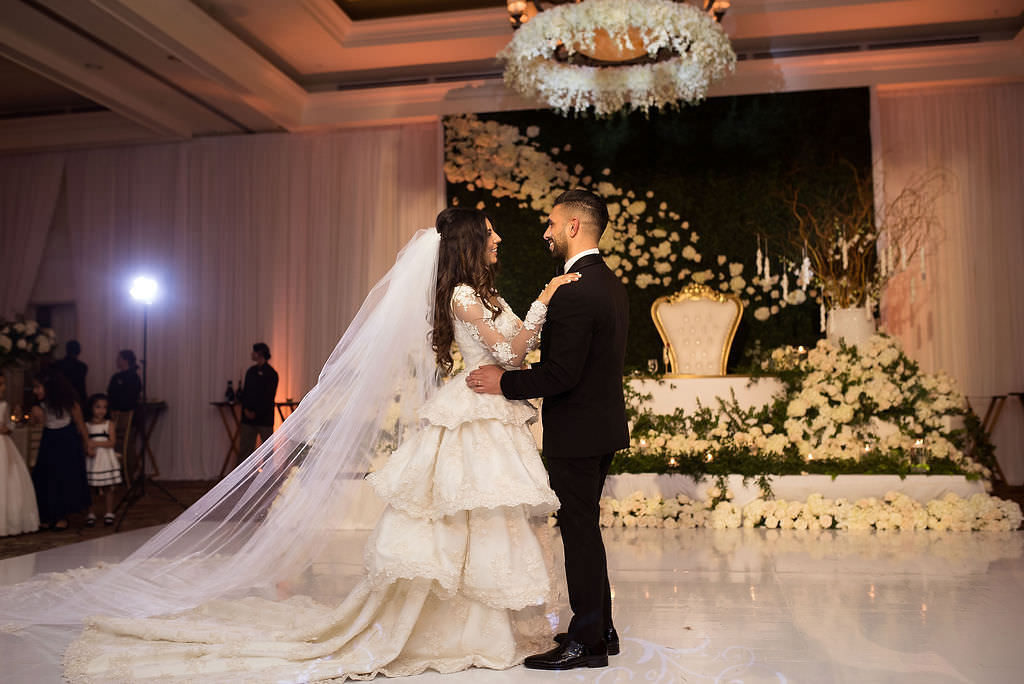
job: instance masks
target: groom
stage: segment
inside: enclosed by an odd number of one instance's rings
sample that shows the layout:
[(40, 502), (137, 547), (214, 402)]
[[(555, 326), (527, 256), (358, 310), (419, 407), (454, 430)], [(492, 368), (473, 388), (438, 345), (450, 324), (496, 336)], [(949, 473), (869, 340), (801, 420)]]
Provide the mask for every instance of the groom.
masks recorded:
[(609, 219), (605, 201), (586, 190), (570, 190), (557, 198), (543, 235), (555, 260), (564, 264), (564, 272), (579, 272), (581, 279), (558, 289), (550, 301), (541, 339), (541, 361), (528, 370), (504, 371), (499, 366), (486, 366), (471, 372), (466, 382), (479, 393), (503, 394), (507, 399), (543, 398), (543, 450), (551, 485), (562, 504), (558, 517), (563, 544), (570, 605), (573, 615), (567, 633), (556, 635), (557, 648), (525, 659), (526, 668), (552, 670), (607, 666), (608, 656), (619, 653), (619, 641), (613, 625), (606, 559), (599, 524), (599, 500), (614, 452), (629, 445), (622, 382), (628, 323), (628, 302), (625, 288), (606, 266), (596, 247)]

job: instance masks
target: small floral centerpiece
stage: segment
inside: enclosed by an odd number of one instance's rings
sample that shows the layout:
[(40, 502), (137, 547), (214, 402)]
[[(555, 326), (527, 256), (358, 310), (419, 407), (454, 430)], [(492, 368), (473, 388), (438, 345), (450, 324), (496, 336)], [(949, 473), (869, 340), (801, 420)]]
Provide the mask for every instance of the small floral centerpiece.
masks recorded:
[(56, 344), (56, 336), (52, 329), (40, 327), (36, 321), (26, 321), (0, 322), (0, 368), (31, 362), (35, 359), (52, 351)]
[(563, 5), (540, 13), (522, 26), (499, 56), (505, 63), (505, 82), (523, 95), (545, 102), (560, 113), (593, 111), (598, 115), (609, 115), (628, 106), (641, 110), (702, 101), (710, 84), (733, 70), (736, 59), (727, 35), (712, 17), (690, 5), (664, 0), (590, 0), (581, 3)]

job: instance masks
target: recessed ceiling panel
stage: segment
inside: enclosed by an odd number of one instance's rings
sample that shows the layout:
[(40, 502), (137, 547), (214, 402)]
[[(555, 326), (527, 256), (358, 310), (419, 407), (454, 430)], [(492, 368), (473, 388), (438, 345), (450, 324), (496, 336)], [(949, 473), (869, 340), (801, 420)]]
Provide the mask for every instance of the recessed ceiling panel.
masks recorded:
[(505, 0), (335, 0), (336, 4), (353, 20), (376, 19), (442, 12), (503, 7), (507, 6)]
[(61, 113), (76, 111), (85, 111), (103, 108), (90, 100), (6, 58), (0, 57), (0, 117), (20, 116)]

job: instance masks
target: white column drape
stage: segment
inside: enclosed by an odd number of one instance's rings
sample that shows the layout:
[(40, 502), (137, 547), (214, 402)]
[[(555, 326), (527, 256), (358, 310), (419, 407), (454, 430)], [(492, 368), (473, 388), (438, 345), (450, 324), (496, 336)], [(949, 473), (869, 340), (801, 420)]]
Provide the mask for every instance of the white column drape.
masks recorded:
[[(882, 87), (875, 93), (876, 150), (879, 173), (875, 187), (892, 198), (912, 175), (934, 168), (946, 168), (956, 176), (955, 190), (939, 198), (937, 211), (943, 227), (927, 250), (923, 265), (919, 260), (887, 287), (882, 310), (885, 328), (901, 339), (908, 353), (930, 371), (945, 370), (956, 378), (980, 415), (985, 412), (990, 396), (1024, 391), (1024, 306), (1017, 296), (1024, 288), (1024, 196), (1021, 183), (1024, 176), (1024, 82), (953, 87), (916, 88)], [(1024, 412), (1015, 397), (1010, 399), (993, 434), (1000, 463), (1011, 484), (1024, 483)]]
[(161, 477), (179, 479), (211, 478), (217, 475), (229, 443), (212, 401), (222, 397), (228, 379), (236, 381), (248, 366), (252, 343), (263, 340), (272, 348), (272, 364), (280, 374), (278, 400), (303, 397), (372, 284), (388, 269), (401, 245), (418, 229), (430, 225), (444, 202), (439, 124), (431, 123), (317, 134), (204, 139), (186, 143), (69, 153), (67, 164), (68, 219), (74, 255), (80, 337), (90, 369), (90, 391), (105, 389), (118, 348), (132, 348), (142, 356), (142, 311), (127, 295), (131, 276), (147, 272), (161, 283), (162, 295), (149, 311), (149, 397), (166, 400), (170, 407), (153, 436)]
[(16, 315), (25, 314), (44, 252), (62, 181), (64, 166), (63, 154), (43, 154), (5, 158), (0, 165), (0, 250), (4, 253), (0, 261), (0, 318), (12, 319)]

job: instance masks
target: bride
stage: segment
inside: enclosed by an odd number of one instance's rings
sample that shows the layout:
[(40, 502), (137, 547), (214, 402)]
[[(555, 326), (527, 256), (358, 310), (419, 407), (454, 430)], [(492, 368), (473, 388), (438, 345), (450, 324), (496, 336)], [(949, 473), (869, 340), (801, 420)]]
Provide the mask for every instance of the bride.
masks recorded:
[[(125, 561), (112, 567), (58, 574), (0, 590), (0, 623), (10, 632), (63, 624), (75, 640), (64, 653), (65, 676), (72, 681), (309, 681), (417, 674), (429, 668), (447, 673), (471, 667), (509, 668), (551, 640), (551, 625), (544, 612), (550, 584), (545, 557), (529, 520), (559, 507), (527, 425), (537, 417), (529, 403), (472, 392), (461, 377), (440, 383), (438, 369), (451, 373), (453, 342), (470, 368), (493, 363), (516, 369), (536, 346), (553, 292), (580, 277), (573, 273), (553, 278), (520, 321), (494, 288), (499, 237), (483, 212), (453, 207), (439, 213), (435, 229), (420, 230), (400, 254), (394, 267), (374, 288), (323, 369), (318, 382), (279, 430), (224, 481)], [(315, 560), (325, 552), (345, 558), (355, 555), (324, 525), (324, 517), (352, 515), (349, 485), (372, 467), (374, 453), (388, 456), (366, 479), (387, 505), (363, 550), (363, 571), (354, 587), (343, 587)]]

